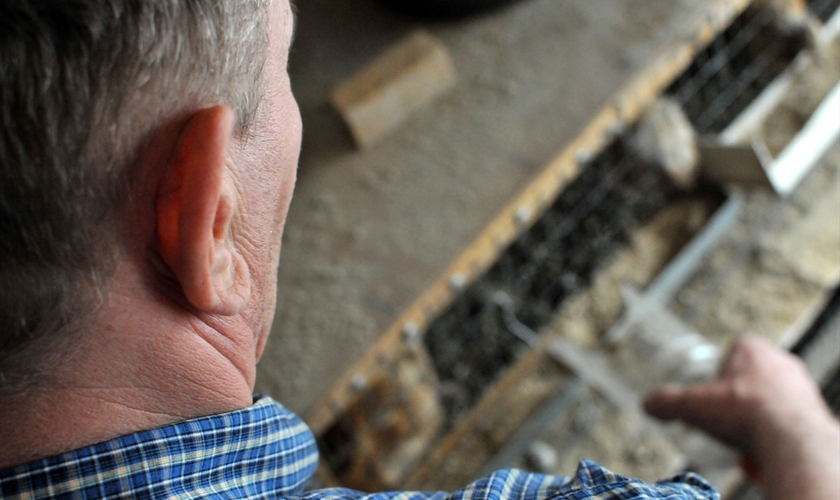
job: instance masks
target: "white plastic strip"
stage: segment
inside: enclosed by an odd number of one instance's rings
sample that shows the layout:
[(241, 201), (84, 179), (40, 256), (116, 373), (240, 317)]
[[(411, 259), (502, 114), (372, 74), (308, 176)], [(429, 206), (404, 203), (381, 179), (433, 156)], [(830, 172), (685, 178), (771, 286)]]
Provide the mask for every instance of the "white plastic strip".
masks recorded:
[(819, 39), (820, 43), (828, 43), (840, 34), (840, 9), (838, 9), (824, 25), (819, 34)]
[(806, 65), (812, 61), (812, 55), (808, 52), (803, 50), (794, 60), (783, 73), (773, 80), (750, 105), (746, 108), (719, 134), (718, 139), (719, 144), (725, 146), (731, 146), (748, 143), (751, 137), (757, 133), (767, 118), (777, 107), (792, 86), (795, 75), (801, 71)]
[(805, 176), (822, 157), (840, 136), (840, 84), (838, 84), (821, 104), (803, 128), (780, 154), (768, 170), (770, 180), (777, 192), (782, 195), (787, 195), (791, 193)]

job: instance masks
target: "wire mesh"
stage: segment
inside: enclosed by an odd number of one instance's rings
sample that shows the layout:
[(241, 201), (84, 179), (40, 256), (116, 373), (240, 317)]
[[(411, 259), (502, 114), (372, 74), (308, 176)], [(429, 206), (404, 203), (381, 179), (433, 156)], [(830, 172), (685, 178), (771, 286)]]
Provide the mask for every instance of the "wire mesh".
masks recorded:
[(721, 33), (703, 50), (698, 53), (690, 66), (671, 86), (666, 92), (681, 104), (693, 125), (700, 134), (712, 134), (721, 132), (778, 76), (784, 71), (802, 47), (803, 42), (795, 35), (782, 33), (771, 9), (751, 7), (735, 20), (730, 27)]
[(426, 333), (425, 342), (441, 383), (440, 399), (449, 425), (472, 408), (487, 387), (529, 347), (512, 333), (505, 321), (505, 311), (495, 299), (501, 293), (510, 298), (515, 316), (530, 329), (538, 332), (546, 326), (564, 301), (587, 287), (593, 275), (627, 240), (632, 229), (651, 218), (678, 193), (670, 179), (657, 167), (644, 163), (627, 148), (620, 138), (589, 164), (540, 219), (505, 251), (493, 267), (460, 295), (449, 309), (433, 322)]

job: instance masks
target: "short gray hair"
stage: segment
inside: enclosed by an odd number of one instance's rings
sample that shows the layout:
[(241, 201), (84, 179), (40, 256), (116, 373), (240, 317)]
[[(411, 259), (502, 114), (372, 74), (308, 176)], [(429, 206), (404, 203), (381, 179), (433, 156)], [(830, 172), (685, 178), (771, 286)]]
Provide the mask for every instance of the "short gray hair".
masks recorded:
[(213, 104), (229, 104), (237, 114), (240, 132), (246, 135), (261, 98), (260, 77), (267, 53), (267, 0), (0, 0), (0, 393), (21, 388), (42, 370), (45, 353), (72, 336), (95, 310), (114, 267), (118, 218), (131, 185), (133, 161), (155, 127), (168, 118)]

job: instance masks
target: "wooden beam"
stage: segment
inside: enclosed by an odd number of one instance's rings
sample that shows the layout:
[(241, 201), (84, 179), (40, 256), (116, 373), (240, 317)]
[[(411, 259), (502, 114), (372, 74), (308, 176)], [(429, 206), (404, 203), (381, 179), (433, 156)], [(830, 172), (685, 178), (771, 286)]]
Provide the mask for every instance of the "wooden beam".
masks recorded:
[(331, 102), (345, 120), (358, 146), (365, 148), (372, 146), (407, 120), (412, 115), (454, 87), (456, 80), (455, 69), (451, 57), (442, 41), (423, 31), (417, 31), (400, 41), (354, 76), (338, 85), (331, 97)]

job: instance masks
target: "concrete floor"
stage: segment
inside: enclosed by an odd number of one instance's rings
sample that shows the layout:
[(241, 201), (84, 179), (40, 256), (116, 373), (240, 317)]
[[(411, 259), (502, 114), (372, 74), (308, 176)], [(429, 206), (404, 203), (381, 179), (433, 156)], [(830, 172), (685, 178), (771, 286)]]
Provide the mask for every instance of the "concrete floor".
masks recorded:
[[(687, 20), (709, 1), (663, 0), (528, 0), (490, 15), (460, 22), (420, 22), (392, 13), (371, 0), (310, 0), (300, 3), (298, 32), (291, 60), (292, 83), (301, 107), (305, 130), (298, 185), (287, 224), (280, 267), (277, 311), (271, 339), (259, 368), (257, 391), (268, 393), (298, 413), (308, 409), (434, 279), (514, 194), (539, 172), (580, 130), (605, 101), (686, 25)], [(441, 38), (451, 51), (460, 78), (456, 90), (416, 116), (379, 145), (365, 152), (357, 151), (336, 113), (326, 103), (331, 88), (402, 36), (421, 27)]]

